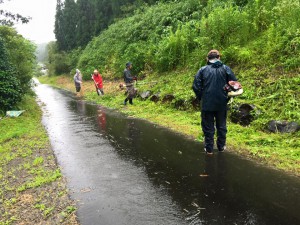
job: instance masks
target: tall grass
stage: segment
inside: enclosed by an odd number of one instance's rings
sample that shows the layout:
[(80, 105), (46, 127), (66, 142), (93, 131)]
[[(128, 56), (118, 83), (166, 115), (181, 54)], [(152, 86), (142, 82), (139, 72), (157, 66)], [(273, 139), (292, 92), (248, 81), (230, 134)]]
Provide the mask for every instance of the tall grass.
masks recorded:
[[(105, 80), (122, 78), (122, 72), (127, 61), (133, 62), (133, 73), (151, 80), (163, 77), (162, 82), (151, 88), (155, 92), (175, 94), (175, 101), (183, 101), (185, 105), (184, 109), (192, 109), (190, 102), (194, 95), (190, 88), (193, 77), (199, 67), (205, 64), (205, 58), (208, 51), (213, 48), (219, 49), (222, 54), (221, 58), (223, 62), (231, 67), (241, 82), (245, 90), (244, 95), (236, 99), (236, 103), (245, 103), (254, 104), (261, 113), (256, 122), (257, 128), (262, 129), (265, 123), (271, 119), (299, 121), (299, 98), (300, 28), (300, 1), (291, 2), (286, 0), (247, 1), (187, 0), (185, 1), (173, 1), (161, 2), (150, 7), (143, 6), (131, 16), (117, 21), (96, 37), (81, 51), (77, 51), (79, 59), (74, 59), (76, 51), (72, 52), (73, 62), (77, 62), (77, 66), (83, 73), (85, 79), (90, 79), (90, 74), (94, 68), (99, 68)], [(182, 75), (174, 77), (173, 73)]]

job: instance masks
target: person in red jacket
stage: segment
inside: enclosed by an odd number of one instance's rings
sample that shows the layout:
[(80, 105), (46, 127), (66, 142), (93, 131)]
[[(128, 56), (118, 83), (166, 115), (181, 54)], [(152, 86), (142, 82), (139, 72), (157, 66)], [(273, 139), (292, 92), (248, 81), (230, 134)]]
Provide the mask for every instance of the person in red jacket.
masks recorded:
[(101, 74), (97, 71), (99, 70), (95, 69), (93, 75), (92, 73), (92, 78), (94, 81), (96, 89), (97, 94), (100, 95), (104, 95), (103, 86), (103, 80)]

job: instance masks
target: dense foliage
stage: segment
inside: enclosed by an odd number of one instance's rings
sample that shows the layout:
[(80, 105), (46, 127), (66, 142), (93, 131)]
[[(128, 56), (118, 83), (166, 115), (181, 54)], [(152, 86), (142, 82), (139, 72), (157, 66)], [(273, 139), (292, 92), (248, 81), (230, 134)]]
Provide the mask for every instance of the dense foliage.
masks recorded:
[(70, 67), (66, 53), (62, 51), (58, 52), (57, 42), (49, 42), (47, 46), (48, 55), (47, 66), (48, 69), (50, 74), (55, 74), (59, 75), (64, 73), (68, 73), (68, 72), (70, 69)]
[[(213, 48), (219, 49), (222, 53), (221, 60), (232, 68), (244, 86), (245, 92), (237, 101), (243, 103), (254, 104), (260, 113), (260, 119), (254, 122), (260, 127), (264, 126), (269, 119), (294, 120), (300, 122), (299, 83), (300, 41), (300, 5), (298, 1), (291, 2), (286, 0), (249, 1), (245, 0), (218, 1), (214, 0), (187, 0), (183, 1), (161, 1), (151, 6), (141, 4), (131, 15), (117, 20), (106, 29), (101, 31), (100, 35), (92, 39), (85, 48), (74, 48), (66, 54), (62, 54), (65, 58), (65, 65), (74, 71), (77, 66), (83, 72), (84, 78), (89, 79), (89, 75), (95, 67), (105, 74), (105, 79), (122, 78), (122, 72), (127, 61), (132, 61), (134, 66), (134, 72), (150, 80), (156, 79), (162, 81), (152, 87), (153, 91), (164, 93), (173, 93), (176, 97), (175, 101), (183, 101), (187, 105), (183, 108), (192, 108), (190, 103), (194, 96), (190, 87), (195, 74), (200, 66), (205, 64), (205, 58), (208, 51)], [(59, 49), (55, 54), (60, 55)]]
[(22, 93), (24, 93), (28, 91), (30, 87), (30, 80), (33, 76), (34, 70), (36, 67), (36, 59), (35, 52), (36, 46), (31, 42), (20, 35), (15, 29), (5, 26), (0, 26), (0, 35), (5, 43), (7, 49), (8, 57), (9, 62), (17, 69), (13, 75), (19, 80)]
[(0, 38), (0, 112), (3, 111), (10, 109), (18, 102), (22, 99), (21, 98), (20, 84), (18, 80), (15, 76), (12, 76), (15, 72), (14, 68), (10, 64), (8, 58), (6, 49), (4, 45), (4, 41)]
[(298, 67), (300, 57), (299, 52), (299, 20), (298, 14), (300, 10), (299, 2), (290, 2), (285, 0), (271, 1), (255, 1), (247, 4), (243, 7), (236, 5), (234, 1), (209, 1), (205, 7), (196, 0), (189, 0), (170, 3), (161, 3), (154, 6), (141, 8), (132, 16), (117, 22), (112, 25), (99, 36), (91, 41), (81, 56), (79, 66), (89, 67), (99, 64), (103, 67), (108, 66), (117, 72), (127, 59), (133, 61), (138, 69), (144, 69), (145, 63), (160, 71), (168, 71), (179, 67), (192, 66), (201, 59), (205, 59), (206, 52), (213, 47), (222, 50), (224, 60), (229, 62), (233, 65), (243, 65), (243, 67), (264, 66), (270, 64), (270, 66), (291, 69)]
[(0, 70), (1, 76), (0, 82), (1, 97), (0, 112), (4, 112), (5, 110), (12, 109), (21, 100), (22, 96), (30, 90), (30, 81), (32, 77), (36, 67), (35, 46), (29, 41), (25, 39), (20, 35), (13, 28), (6, 26), (0, 26), (1, 58), (1, 66)]
[(56, 8), (55, 33), (57, 41), (58, 49), (64, 51), (69, 51), (77, 47), (83, 47), (97, 35), (111, 24), (115, 19), (124, 17), (132, 12), (141, 5), (146, 4), (152, 4), (156, 2), (156, 0), (146, 0), (142, 1), (138, 0), (116, 0), (112, 1), (108, 0), (64, 0), (66, 1), (58, 0)]

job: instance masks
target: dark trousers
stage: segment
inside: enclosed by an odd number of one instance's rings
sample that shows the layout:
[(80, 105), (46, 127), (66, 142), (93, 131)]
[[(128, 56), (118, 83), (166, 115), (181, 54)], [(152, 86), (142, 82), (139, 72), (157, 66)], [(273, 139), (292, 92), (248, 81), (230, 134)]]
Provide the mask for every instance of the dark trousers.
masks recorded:
[(132, 99), (132, 98), (127, 97), (125, 100), (125, 104), (129, 99), (129, 103), (132, 104), (133, 104)]
[(75, 86), (76, 90), (76, 92), (80, 92), (81, 88), (81, 86)]
[(132, 83), (126, 83), (127, 92), (128, 94), (127, 93), (127, 98), (124, 100), (125, 104), (126, 104), (129, 99), (129, 103), (132, 104), (133, 104), (133, 99), (135, 95), (135, 91), (134, 84)]
[(214, 141), (215, 128), (216, 126), (217, 132), (217, 147), (220, 151), (225, 146), (226, 142), (226, 137), (227, 129), (226, 122), (227, 114), (227, 110), (223, 110), (225, 111), (202, 111), (201, 114), (201, 123), (202, 129), (204, 133), (205, 139), (205, 148), (207, 152), (211, 152), (213, 151)]

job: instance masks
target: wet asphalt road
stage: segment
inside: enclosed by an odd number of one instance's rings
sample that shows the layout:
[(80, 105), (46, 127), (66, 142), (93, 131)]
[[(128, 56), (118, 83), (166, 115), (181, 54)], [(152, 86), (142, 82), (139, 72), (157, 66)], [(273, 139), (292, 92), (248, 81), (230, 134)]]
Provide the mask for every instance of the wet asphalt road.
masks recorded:
[(86, 225), (135, 225), (234, 224), (278, 224), (287, 225), (300, 224), (300, 179), (256, 164), (229, 152), (208, 157), (203, 152), (201, 144), (168, 130), (139, 119), (128, 118), (117, 112), (84, 101), (75, 97), (73, 93), (60, 90), (44, 85), (39, 85), (34, 89), (44, 111), (43, 122), (48, 132), (54, 152), (71, 191), (71, 197), (78, 202), (78, 217), (81, 224)]

